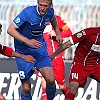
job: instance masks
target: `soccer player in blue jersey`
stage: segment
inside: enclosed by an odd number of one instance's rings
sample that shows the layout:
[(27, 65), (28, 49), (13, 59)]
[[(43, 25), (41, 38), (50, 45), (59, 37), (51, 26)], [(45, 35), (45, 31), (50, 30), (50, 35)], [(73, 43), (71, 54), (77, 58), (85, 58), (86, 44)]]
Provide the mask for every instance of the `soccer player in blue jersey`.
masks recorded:
[[(52, 0), (37, 0), (37, 3), (38, 5), (26, 7), (23, 11), (19, 13), (8, 28), (7, 33), (14, 37), (15, 50), (20, 53), (25, 54), (29, 54), (33, 56), (36, 60), (36, 61), (34, 64), (28, 63), (23, 60), (19, 58), (16, 58), (17, 66), (19, 74), (20, 79), (22, 84), (22, 91), (21, 96), (22, 100), (32, 100), (31, 92), (31, 85), (30, 78), (34, 71), (32, 70), (35, 65), (36, 67), (36, 69), (39, 70), (45, 79), (46, 81), (46, 91), (48, 100), (53, 100), (53, 99), (55, 95), (56, 89), (55, 80), (53, 72), (53, 70), (50, 58), (49, 57), (46, 48), (46, 43), (43, 37), (43, 33), (44, 29), (48, 23), (48, 22), (52, 22), (51, 23), (56, 33), (56, 38), (58, 42), (58, 44), (59, 46), (62, 42), (62, 38), (59, 31), (55, 16), (54, 15), (54, 9), (50, 7), (52, 3)], [(34, 97), (33, 99), (35, 99)]]
[[(28, 62), (33, 63), (36, 61), (32, 56), (28, 55), (24, 55), (19, 53), (12, 50), (13, 49), (7, 46), (3, 46), (1, 43), (0, 45), (0, 54), (5, 55), (3, 56), (13, 57), (17, 57), (22, 59)], [(5, 96), (4, 98), (3, 94), (0, 93), (0, 100), (5, 100)], [(2, 28), (2, 24), (0, 22), (0, 34), (1, 36)]]

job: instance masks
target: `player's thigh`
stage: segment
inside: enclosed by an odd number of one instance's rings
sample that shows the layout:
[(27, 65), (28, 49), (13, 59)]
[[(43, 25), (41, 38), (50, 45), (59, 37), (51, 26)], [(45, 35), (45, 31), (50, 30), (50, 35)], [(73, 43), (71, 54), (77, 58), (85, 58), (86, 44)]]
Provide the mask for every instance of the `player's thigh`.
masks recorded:
[(54, 75), (53, 68), (48, 66), (49, 67), (45, 67), (38, 69), (41, 73), (42, 75), (45, 79), (45, 80), (50, 81), (54, 81)]

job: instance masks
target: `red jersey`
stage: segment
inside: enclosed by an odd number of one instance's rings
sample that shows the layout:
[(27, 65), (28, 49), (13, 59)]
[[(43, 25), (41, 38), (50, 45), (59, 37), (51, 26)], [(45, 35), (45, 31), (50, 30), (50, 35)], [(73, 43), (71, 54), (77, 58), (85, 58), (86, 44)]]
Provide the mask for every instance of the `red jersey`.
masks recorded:
[(100, 27), (90, 27), (92, 28), (87, 28), (78, 32), (77, 33), (73, 35), (69, 38), (72, 44), (75, 44), (79, 42), (79, 43), (76, 49), (75, 54), (74, 61), (72, 62), (79, 62), (85, 65), (94, 65), (100, 63)]
[[(48, 53), (50, 55), (53, 54), (57, 50), (59, 46), (58, 46), (58, 42), (56, 41), (56, 38), (53, 36), (48, 35), (48, 33), (50, 30), (53, 30), (52, 26), (51, 26), (51, 24), (49, 24), (46, 26), (46, 29), (44, 30), (44, 33), (43, 36), (47, 44), (47, 51), (48, 51)], [(56, 19), (58, 23), (58, 28), (59, 28), (61, 35), (64, 38), (69, 36), (72, 35), (72, 33), (68, 27), (67, 31), (66, 31), (67, 33), (63, 33), (62, 27), (67, 23), (64, 22), (64, 20), (61, 19), (62, 18), (56, 15)], [(62, 52), (55, 57), (62, 57), (63, 56), (64, 52)], [(65, 35), (65, 34), (67, 34)], [(68, 32), (67, 31), (68, 31)]]
[(0, 43), (0, 53), (6, 56), (11, 57), (12, 53), (13, 50), (10, 48), (6, 46), (2, 46)]

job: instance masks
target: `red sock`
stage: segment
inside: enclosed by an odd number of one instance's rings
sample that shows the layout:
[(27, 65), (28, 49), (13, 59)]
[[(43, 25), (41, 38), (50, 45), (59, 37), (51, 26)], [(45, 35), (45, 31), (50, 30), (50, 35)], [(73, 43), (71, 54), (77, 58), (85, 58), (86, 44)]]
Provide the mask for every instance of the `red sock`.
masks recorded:
[(69, 89), (67, 85), (66, 86), (65, 90), (62, 91), (65, 96), (65, 100), (66, 98), (66, 97), (68, 90)]
[(75, 94), (69, 93), (67, 93), (66, 98), (65, 100), (74, 100)]
[(42, 88), (42, 100), (47, 100), (47, 98), (46, 89), (44, 88)]
[(68, 93), (68, 89), (69, 89), (67, 85), (66, 86), (65, 90), (63, 90), (63, 92), (65, 95), (67, 91)]

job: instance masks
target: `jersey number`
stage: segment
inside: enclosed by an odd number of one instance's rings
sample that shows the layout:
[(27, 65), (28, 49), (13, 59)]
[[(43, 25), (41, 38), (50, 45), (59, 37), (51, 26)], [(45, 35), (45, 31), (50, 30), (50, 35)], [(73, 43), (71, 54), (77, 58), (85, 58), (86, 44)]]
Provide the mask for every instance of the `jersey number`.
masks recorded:
[(78, 73), (72, 73), (72, 79), (76, 78), (77, 80), (78, 78)]
[(22, 79), (26, 78), (25, 77), (24, 71), (20, 71), (19, 73), (19, 77)]

